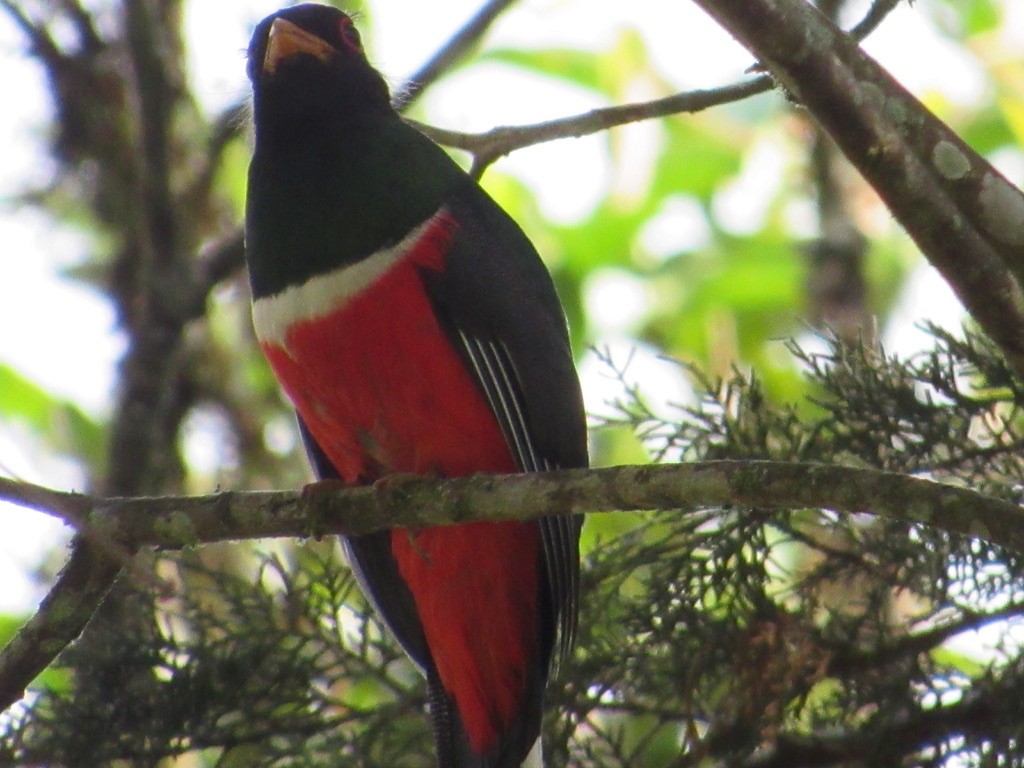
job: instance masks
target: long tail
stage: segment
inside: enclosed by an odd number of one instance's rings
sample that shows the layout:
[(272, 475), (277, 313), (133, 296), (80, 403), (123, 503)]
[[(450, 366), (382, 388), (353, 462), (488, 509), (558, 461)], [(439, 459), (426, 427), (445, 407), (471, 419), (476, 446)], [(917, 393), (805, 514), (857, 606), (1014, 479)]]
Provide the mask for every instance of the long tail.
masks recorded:
[(429, 670), (427, 675), (428, 691), (428, 702), (435, 741), (438, 768), (543, 768), (539, 733), (541, 707), (540, 702), (526, 702), (524, 714), (519, 717), (497, 746), (484, 755), (477, 753), (471, 746), (460, 716), (454, 702), (444, 689), (434, 670)]

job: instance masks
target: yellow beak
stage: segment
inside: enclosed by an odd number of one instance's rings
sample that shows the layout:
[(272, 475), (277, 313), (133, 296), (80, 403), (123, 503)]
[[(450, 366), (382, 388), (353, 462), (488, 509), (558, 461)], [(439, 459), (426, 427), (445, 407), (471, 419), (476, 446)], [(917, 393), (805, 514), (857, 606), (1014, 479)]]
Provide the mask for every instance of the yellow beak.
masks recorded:
[(263, 71), (268, 74), (273, 74), (280, 62), (299, 54), (304, 54), (312, 56), (326, 63), (337, 53), (335, 49), (319, 37), (282, 18), (278, 18), (272, 23), (269, 33), (267, 46), (263, 62)]

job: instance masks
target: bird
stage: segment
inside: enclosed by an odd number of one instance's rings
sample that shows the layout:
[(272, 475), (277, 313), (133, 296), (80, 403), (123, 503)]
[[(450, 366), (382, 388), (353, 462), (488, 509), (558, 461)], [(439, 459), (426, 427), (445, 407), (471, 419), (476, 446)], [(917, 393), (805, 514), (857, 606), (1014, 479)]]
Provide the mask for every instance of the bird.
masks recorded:
[[(373, 484), (408, 473), (441, 478), (540, 471), (588, 466), (586, 419), (565, 314), (549, 272), (524, 231), (447, 153), (397, 114), (386, 80), (369, 62), (352, 17), (328, 5), (302, 4), (273, 13), (256, 26), (246, 57), (253, 93), (254, 148), (249, 170), (245, 217), (245, 247), (256, 339), (294, 409), (311, 467), (318, 478), (350, 485)], [(438, 765), (442, 768), (511, 768), (539, 764), (544, 691), (550, 674), (571, 655), (578, 624), (581, 514), (570, 514), (523, 522), (479, 522), (417, 529), (395, 528), (342, 540), (363, 592), (424, 676)]]

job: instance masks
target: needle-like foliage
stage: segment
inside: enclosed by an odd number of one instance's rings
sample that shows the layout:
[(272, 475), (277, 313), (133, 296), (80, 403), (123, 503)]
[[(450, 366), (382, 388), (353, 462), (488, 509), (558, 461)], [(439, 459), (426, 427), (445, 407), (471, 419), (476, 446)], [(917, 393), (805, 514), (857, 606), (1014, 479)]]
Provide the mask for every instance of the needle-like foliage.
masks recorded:
[[(1013, 692), (1024, 686), (1024, 661), (1015, 637), (1024, 607), (1024, 563), (1019, 555), (992, 546), (925, 526), (814, 509), (773, 512), (731, 507), (683, 517), (666, 509), (639, 516), (627, 533), (596, 538), (585, 558), (583, 619), (577, 653), (550, 688), (547, 753), (554, 766), (688, 766), (936, 765), (955, 753), (962, 764), (1005, 765), (1017, 759), (1024, 705)], [(195, 553), (167, 563), (180, 581), (179, 597), (162, 606), (160, 635), (118, 628), (105, 644), (92, 643), (66, 652), (63, 662), (91, 672), (89, 689), (71, 682), (42, 693), (8, 725), (0, 753), (6, 764), (97, 765), (119, 760), (146, 766), (165, 756), (203, 749), (226, 765), (327, 766), (428, 766), (432, 757), (420, 680), (367, 607), (332, 544), (313, 542), (261, 557), (251, 568), (218, 569)], [(770, 458), (860, 465), (963, 483), (1007, 499), (1019, 499), (1022, 386), (987, 341), (971, 332), (961, 339), (933, 328), (935, 349), (908, 360), (895, 359), (873, 344), (844, 345), (829, 337), (812, 352), (790, 345), (811, 380), (811, 397), (798, 404), (772, 404), (751, 375), (715, 382), (693, 371), (700, 397), (670, 420), (658, 415), (634, 393), (623, 399), (616, 419), (647, 435), (653, 455), (697, 460)], [(107, 669), (116, 691), (97, 685)]]

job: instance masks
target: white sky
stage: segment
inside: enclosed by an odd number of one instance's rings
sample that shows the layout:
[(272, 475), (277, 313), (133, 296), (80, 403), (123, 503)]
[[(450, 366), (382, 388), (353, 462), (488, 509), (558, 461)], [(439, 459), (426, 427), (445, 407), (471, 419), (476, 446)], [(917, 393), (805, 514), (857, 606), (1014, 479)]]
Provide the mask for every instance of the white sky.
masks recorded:
[[(10, 364), (45, 387), (98, 414), (109, 410), (115, 365), (124, 347), (108, 305), (94, 293), (56, 276), (57, 270), (74, 264), (86, 250), (79, 236), (37, 215), (0, 206), (0, 327), (7, 329), (0, 340), (0, 363)], [(679, 88), (712, 86), (738, 76), (753, 59), (690, 3), (640, 0), (522, 0), (495, 25), (489, 41), (497, 47), (607, 46), (624, 26), (639, 30), (663, 76)], [(429, 95), (430, 119), (442, 126), (470, 130), (553, 117), (599, 106), (596, 96), (494, 65), (458, 75)], [(253, 23), (281, 4), (264, 0), (192, 1), (186, 17), (187, 40), (191, 41), (195, 87), (202, 104), (213, 113), (247, 92), (243, 57)], [(4, 110), (0, 111), (0, 198), (46, 176), (38, 143), (48, 105), (40, 73), (21, 57), (22, 40), (5, 16), (0, 15), (0, 80), (4, 89)], [(919, 12), (904, 3), (867, 46), (913, 91), (939, 91), (955, 102), (972, 102), (985, 84), (978, 66), (930, 30)], [(501, 168), (522, 178), (535, 192), (545, 214), (559, 221), (582, 217), (603, 196), (612, 180), (600, 138), (564, 141), (527, 150), (501, 161)], [(379, 2), (374, 10), (374, 37), (370, 46), (378, 67), (397, 85), (479, 7), (481, 0), (447, 0), (443, 3), (409, 2)], [(25, 576), (61, 531), (38, 514), (0, 505), (0, 611), (28, 609), (43, 593)], [(58, 487), (74, 487), (82, 481), (71, 465), (51, 459), (6, 425), (0, 425), (0, 471)], [(592, 282), (593, 306), (624, 307), (622, 314), (596, 319), (613, 348), (623, 349), (629, 323), (643, 297), (635, 285), (608, 273)], [(901, 316), (911, 323), (927, 316), (956, 325), (958, 314), (943, 283), (926, 274), (909, 285)], [(652, 394), (660, 401), (677, 392), (681, 382), (648, 351), (639, 351), (631, 369), (638, 380), (663, 383)], [(606, 378), (594, 375), (592, 360), (583, 366), (589, 409), (599, 411), (609, 392)], [(899, 345), (916, 343), (901, 329), (892, 337)]]

